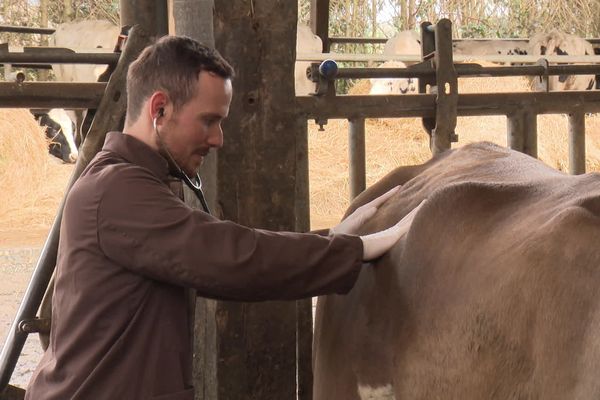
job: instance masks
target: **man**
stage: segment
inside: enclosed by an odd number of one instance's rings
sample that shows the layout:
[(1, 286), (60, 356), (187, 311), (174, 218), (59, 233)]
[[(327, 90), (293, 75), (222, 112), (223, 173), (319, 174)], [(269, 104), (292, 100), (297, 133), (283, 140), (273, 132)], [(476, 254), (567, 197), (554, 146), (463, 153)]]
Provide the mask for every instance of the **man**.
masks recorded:
[(108, 134), (102, 151), (93, 159), (69, 193), (63, 216), (55, 285), (50, 345), (33, 376), (27, 392), (27, 399), (193, 399), (193, 389), (190, 385), (191, 355), (185, 288), (195, 288), (200, 296), (238, 301), (290, 300), (329, 293), (346, 293), (355, 282), (363, 261), (378, 257), (388, 250), (409, 228), (411, 217), (386, 231), (362, 237), (350, 235), (388, 198), (397, 192), (397, 188), (362, 208), (332, 230), (330, 235), (272, 232), (244, 227), (228, 221), (221, 221), (200, 210), (189, 208), (168, 188), (169, 170), (192, 177), (210, 150), (223, 146), (222, 120), (228, 115), (232, 94), (232, 68), (219, 54), (188, 38), (164, 37), (144, 51), (130, 67), (127, 79), (128, 109), (124, 132), (112, 132)]

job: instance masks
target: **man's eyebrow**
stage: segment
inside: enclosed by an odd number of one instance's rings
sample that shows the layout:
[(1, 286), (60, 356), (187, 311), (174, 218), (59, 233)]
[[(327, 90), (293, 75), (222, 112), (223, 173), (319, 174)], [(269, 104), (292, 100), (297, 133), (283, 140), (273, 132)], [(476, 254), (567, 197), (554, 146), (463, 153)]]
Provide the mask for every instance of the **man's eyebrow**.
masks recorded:
[(209, 112), (210, 113), (204, 113), (200, 114), (199, 118), (224, 118), (224, 116), (222, 114)]

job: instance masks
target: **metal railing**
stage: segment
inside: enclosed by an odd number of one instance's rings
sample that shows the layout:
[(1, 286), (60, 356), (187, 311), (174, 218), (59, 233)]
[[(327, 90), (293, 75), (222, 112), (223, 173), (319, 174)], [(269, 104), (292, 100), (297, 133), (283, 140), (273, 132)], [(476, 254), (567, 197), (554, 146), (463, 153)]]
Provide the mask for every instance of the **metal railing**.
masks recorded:
[[(485, 67), (475, 64), (455, 64), (452, 53), (451, 24), (449, 20), (442, 20), (436, 25), (425, 23), (422, 27), (422, 53), (426, 55), (419, 64), (406, 68), (342, 68), (313, 64), (309, 76), (317, 84), (316, 96), (298, 96), (296, 100), (301, 119), (313, 119), (322, 125), (329, 119), (345, 119), (349, 120), (350, 195), (352, 199), (365, 189), (365, 145), (364, 135), (366, 118), (395, 118), (420, 117), (430, 138), (430, 148), (434, 154), (449, 149), (458, 138), (455, 133), (457, 116), (503, 115), (507, 117), (507, 146), (537, 158), (537, 114), (568, 114), (569, 173), (574, 174), (585, 173), (585, 114), (600, 112), (600, 90), (548, 92), (548, 78), (555, 75), (600, 74), (600, 65), (549, 65), (548, 61), (568, 62), (566, 55), (538, 60), (538, 65), (500, 67)], [(501, 77), (522, 75), (537, 76), (546, 84), (546, 92), (487, 93), (458, 93), (458, 77), (490, 76)], [(419, 94), (378, 96), (360, 95), (335, 95), (335, 80), (340, 79), (363, 79), (367, 78), (419, 78)], [(595, 62), (600, 62), (600, 57), (595, 57)]]

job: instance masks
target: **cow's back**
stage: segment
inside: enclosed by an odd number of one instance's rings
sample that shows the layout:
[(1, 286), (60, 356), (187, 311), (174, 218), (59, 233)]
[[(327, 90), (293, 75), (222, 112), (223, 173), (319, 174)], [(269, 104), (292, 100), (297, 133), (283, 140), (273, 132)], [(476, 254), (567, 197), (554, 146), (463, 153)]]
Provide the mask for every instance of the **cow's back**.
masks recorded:
[[(80, 20), (82, 21), (69, 22), (61, 24), (56, 27), (56, 31), (51, 37), (52, 45), (59, 47), (63, 47), (91, 52), (110, 52), (114, 49), (121, 29), (116, 25), (109, 21), (101, 20)], [(74, 82), (96, 82), (100, 74), (106, 70), (106, 65), (94, 65), (56, 64), (53, 68), (57, 81)]]
[(600, 341), (596, 338), (600, 324), (597, 295), (600, 286), (598, 238), (600, 234), (600, 175), (588, 175), (575, 177), (562, 174), (527, 156), (489, 144), (477, 144), (444, 154), (422, 166), (401, 168), (389, 175), (358, 198), (352, 208), (397, 184), (403, 184), (401, 191), (385, 204), (365, 228), (365, 233), (391, 226), (425, 198), (430, 199), (416, 216), (408, 235), (374, 266), (363, 269), (356, 285), (347, 296), (329, 296), (319, 300), (315, 333), (315, 399), (429, 399), (538, 398), (542, 399), (599, 398), (600, 388), (595, 373), (600, 367)]

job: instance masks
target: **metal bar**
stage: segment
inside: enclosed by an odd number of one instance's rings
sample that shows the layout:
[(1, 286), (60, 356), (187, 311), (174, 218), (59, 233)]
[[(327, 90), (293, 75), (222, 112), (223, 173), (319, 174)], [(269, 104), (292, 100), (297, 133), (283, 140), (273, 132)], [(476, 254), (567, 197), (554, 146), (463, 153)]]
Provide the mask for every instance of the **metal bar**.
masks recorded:
[[(434, 72), (434, 66), (430, 63), (433, 63), (429, 56), (435, 52), (435, 32), (428, 28), (434, 26), (429, 22), (421, 22), (421, 53), (419, 57), (423, 60), (421, 66)], [(418, 81), (418, 92), (424, 94), (428, 92), (428, 89), (436, 85), (435, 74), (422, 77)], [(432, 115), (426, 118), (422, 117), (422, 126), (429, 136), (431, 146), (433, 131), (436, 125), (435, 112), (434, 108)]]
[(313, 32), (314, 33), (321, 38), (323, 46), (323, 53), (328, 53), (330, 49), (329, 30), (329, 10), (330, 0), (311, 0), (310, 9), (311, 9), (310, 20), (310, 25)]
[(537, 158), (537, 115), (529, 110), (525, 111), (518, 111), (507, 116), (507, 132), (508, 136), (507, 139), (509, 148), (522, 152), (531, 156)]
[[(312, 368), (312, 352), (313, 330), (312, 305), (312, 298), (296, 301), (296, 322), (297, 396), (297, 400), (312, 400), (313, 377)], [(296, 174), (295, 213), (296, 219), (295, 228), (296, 232), (309, 232), (310, 226), (309, 172), (308, 147), (308, 120), (299, 118), (298, 122), (296, 152)]]
[(115, 53), (78, 53), (67, 51), (63, 51), (47, 50), (49, 51), (21, 52), (0, 52), (0, 63), (15, 64), (106, 64), (115, 65), (119, 58), (119, 54)]
[[(384, 118), (415, 117), (434, 117), (436, 96), (432, 94), (411, 95), (371, 96), (367, 95), (355, 96), (337, 96), (325, 99), (315, 96), (297, 96), (296, 100), (298, 112), (310, 119)], [(576, 110), (580, 110), (584, 112), (600, 112), (600, 91), (566, 91), (562, 92), (515, 92), (484, 94), (480, 93), (458, 94), (457, 116), (507, 115), (526, 107), (536, 114), (567, 114)]]
[(432, 132), (432, 138), (430, 147), (434, 155), (450, 149), (454, 136), (457, 119), (458, 89), (458, 79), (452, 58), (452, 25), (449, 19), (442, 19), (435, 26), (435, 43), (436, 49), (434, 57), (436, 73), (437, 96), (436, 103), (436, 122), (435, 127)]
[[(397, 78), (418, 78), (433, 77), (436, 73), (434, 69), (421, 66), (413, 66), (405, 68), (339, 68), (335, 79), (357, 79), (386, 78), (390, 79)], [(488, 77), (492, 76), (496, 77), (519, 76), (535, 76), (544, 74), (545, 70), (543, 66), (522, 66), (500, 67), (483, 67), (477, 64), (456, 64), (455, 62), (454, 67), (458, 77)], [(596, 74), (600, 74), (600, 65), (550, 65), (548, 68), (548, 75)]]
[(52, 34), (56, 31), (52, 28), (46, 28), (24, 27), (20, 26), (0, 25), (0, 32), (17, 33), (43, 34)]
[(0, 82), (0, 108), (66, 108), (81, 109), (96, 108), (102, 97), (106, 87), (106, 83), (95, 83), (37, 82), (25, 82), (21, 83), (11, 82)]
[(366, 189), (366, 162), (365, 139), (365, 118), (353, 118), (349, 120), (349, 164), (350, 201)]
[[(390, 38), (380, 38), (358, 37), (330, 37), (330, 43), (383, 43), (387, 42)], [(492, 42), (490, 43), (499, 42), (522, 42), (526, 43), (530, 40), (526, 38), (460, 38), (452, 39), (453, 43), (466, 42)], [(593, 44), (600, 44), (600, 38), (590, 38), (585, 40)]]
[(536, 158), (538, 157), (537, 142), (537, 114), (527, 111), (523, 115), (525, 139), (524, 146), (524, 153)]
[(569, 150), (569, 173), (575, 175), (584, 174), (586, 170), (585, 159), (585, 113), (581, 111), (576, 111), (568, 115), (568, 122)]
[(23, 69), (27, 68), (32, 69), (47, 70), (52, 69), (52, 65), (48, 64), (12, 64), (13, 69), (14, 68)]
[[(421, 61), (421, 56), (416, 54), (410, 55), (394, 55), (372, 54), (349, 54), (332, 52), (314, 53), (307, 52), (305, 53), (297, 53), (297, 61), (314, 61), (316, 62), (331, 59), (338, 61), (358, 62), (381, 61), (390, 61), (417, 62)], [(502, 63), (511, 63), (534, 64), (542, 57), (530, 55), (456, 55), (453, 57), (455, 62), (470, 62), (474, 60)], [(550, 63), (600, 63), (600, 56), (592, 55), (572, 56), (574, 55), (551, 55), (549, 56), (544, 56)]]
[(386, 43), (389, 39), (387, 38), (383, 38), (353, 37), (330, 37), (329, 40), (330, 44), (333, 43), (347, 43), (370, 44), (382, 44)]
[(523, 122), (521, 116), (522, 115), (518, 113), (507, 116), (507, 144), (509, 148), (520, 152), (524, 152), (524, 133)]

